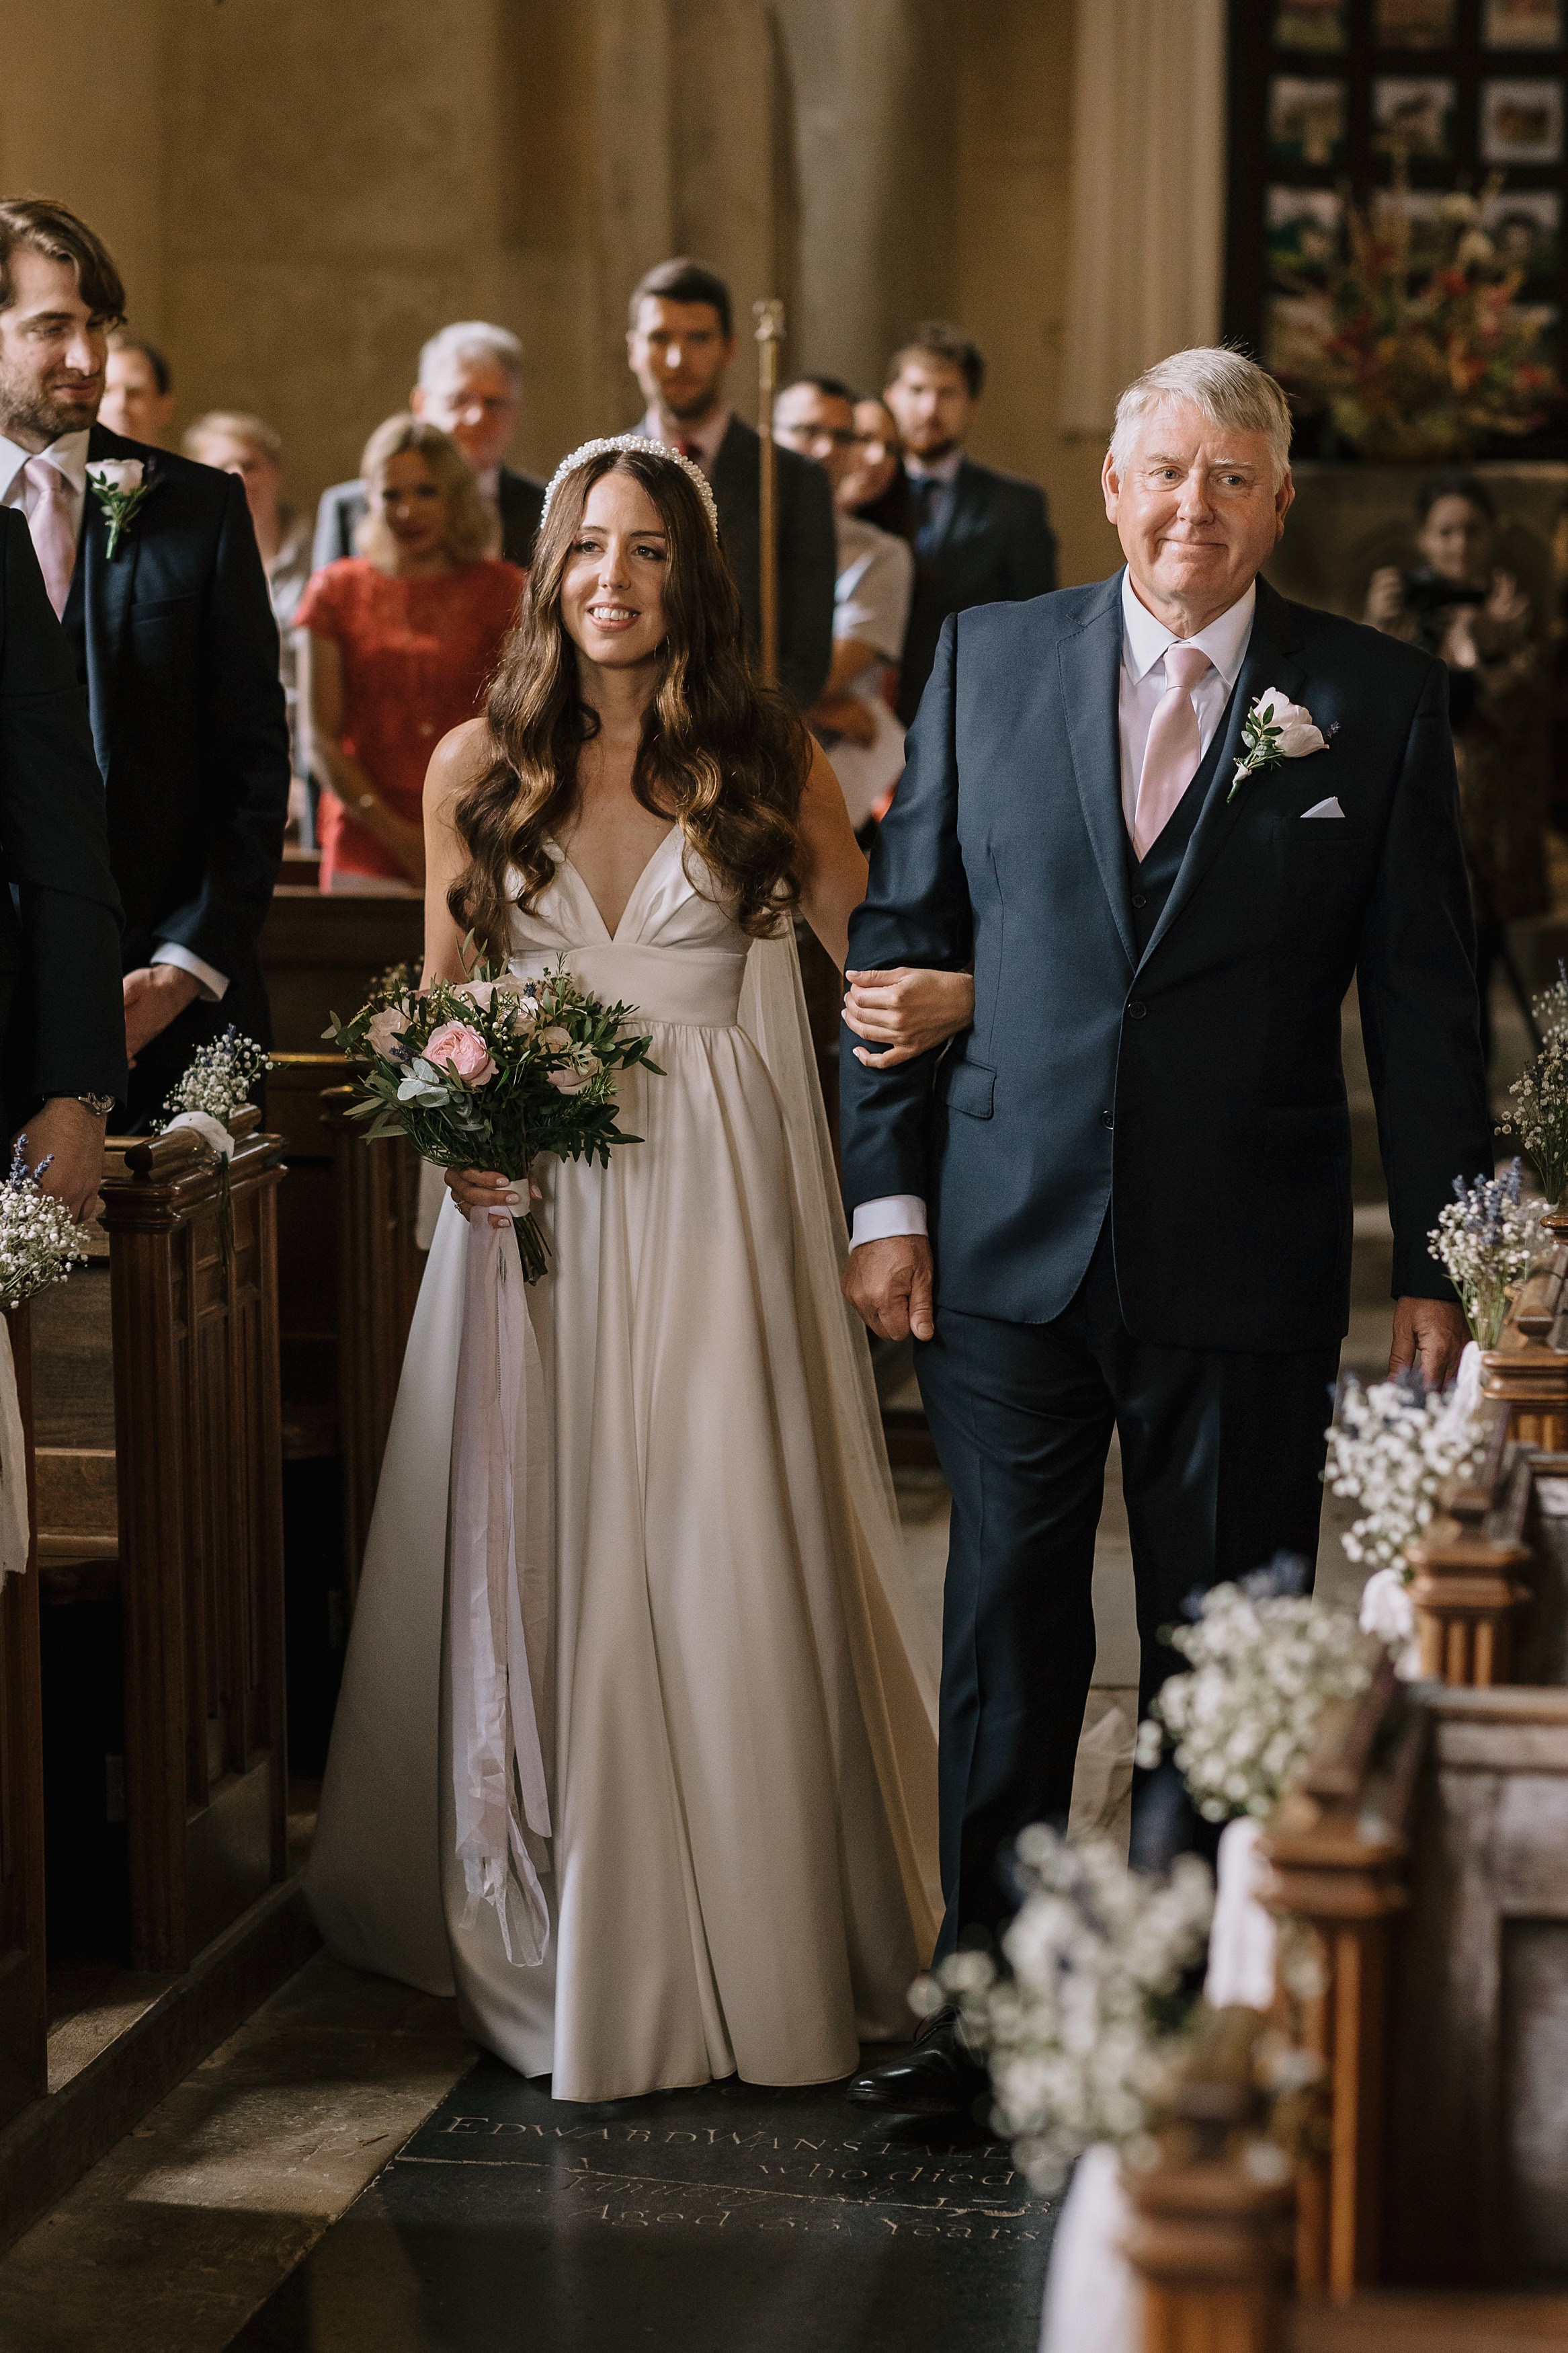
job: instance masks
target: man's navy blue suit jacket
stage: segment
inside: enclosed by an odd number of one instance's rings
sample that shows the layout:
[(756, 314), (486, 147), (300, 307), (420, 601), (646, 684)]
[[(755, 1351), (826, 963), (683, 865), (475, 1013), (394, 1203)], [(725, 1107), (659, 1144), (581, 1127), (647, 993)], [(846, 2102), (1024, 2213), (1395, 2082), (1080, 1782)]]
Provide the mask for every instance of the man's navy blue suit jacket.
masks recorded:
[[(1134, 1336), (1167, 1345), (1283, 1354), (1336, 1341), (1347, 1325), (1352, 1226), (1350, 1129), (1341, 1053), (1341, 1004), (1356, 979), (1394, 1232), (1394, 1293), (1453, 1297), (1426, 1245), (1455, 1176), (1490, 1173), (1493, 1145), (1479, 1041), (1471, 920), (1443, 666), (1387, 635), (1285, 601), (1259, 580), (1256, 619), (1205, 803), (1163, 914), (1141, 957), (1134, 934), (1120, 769), (1118, 695), (1122, 635), (1120, 574), (1106, 582), (950, 618), (909, 744), (910, 762), (872, 854), (868, 897), (850, 923), (850, 966), (974, 968), (974, 1027), (943, 1053), (870, 1072), (844, 1047), (841, 1130), (847, 1204), (909, 1193), (928, 1200), (941, 1307), (1025, 1324), (1057, 1317), (1079, 1286), (1110, 1203), (1121, 1311)], [(1246, 710), (1269, 686), (1307, 708), (1331, 746), (1231, 784)], [(1344, 818), (1308, 819), (1304, 812), (1332, 796)]]
[(276, 623), (242, 486), (237, 478), (93, 427), (87, 462), (132, 458), (144, 461), (152, 488), (110, 559), (105, 516), (89, 483), (73, 583), (62, 618), (81, 682), (88, 687), (93, 743), (104, 785), (111, 861), (125, 914), (124, 969), (147, 965), (160, 943), (177, 944), (229, 978), (223, 1016), (266, 1040), (267, 1007), (257, 943), (279, 870), (289, 787), (289, 743)]

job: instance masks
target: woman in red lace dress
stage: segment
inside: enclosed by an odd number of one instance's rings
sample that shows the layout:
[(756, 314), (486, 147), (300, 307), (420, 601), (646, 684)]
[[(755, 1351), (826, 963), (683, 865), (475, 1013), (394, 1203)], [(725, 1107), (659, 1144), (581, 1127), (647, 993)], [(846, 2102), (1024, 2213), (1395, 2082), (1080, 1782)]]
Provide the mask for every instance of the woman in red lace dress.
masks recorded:
[(311, 773), (321, 786), (321, 890), (330, 892), (421, 890), (424, 882), (423, 787), (431, 752), (445, 733), (475, 715), (516, 613), (526, 575), (489, 553), (500, 538), (496, 520), (457, 443), (430, 424), (405, 414), (389, 419), (371, 437), (361, 465), (370, 503), (358, 534), (362, 555), (331, 564), (312, 578), (297, 610), (306, 743)]

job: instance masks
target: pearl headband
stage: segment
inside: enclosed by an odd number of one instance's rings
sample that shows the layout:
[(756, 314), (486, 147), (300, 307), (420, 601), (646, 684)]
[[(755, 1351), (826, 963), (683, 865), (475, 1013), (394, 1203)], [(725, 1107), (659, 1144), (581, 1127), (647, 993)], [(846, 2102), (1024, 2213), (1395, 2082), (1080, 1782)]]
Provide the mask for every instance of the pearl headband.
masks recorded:
[(541, 529), (548, 516), (555, 493), (567, 477), (586, 462), (601, 456), (634, 453), (653, 454), (686, 473), (697, 491), (716, 540), (720, 537), (719, 516), (711, 488), (701, 470), (682, 454), (642, 435), (628, 435), (588, 440), (568, 455), (558, 467), (546, 490), (541, 521)]

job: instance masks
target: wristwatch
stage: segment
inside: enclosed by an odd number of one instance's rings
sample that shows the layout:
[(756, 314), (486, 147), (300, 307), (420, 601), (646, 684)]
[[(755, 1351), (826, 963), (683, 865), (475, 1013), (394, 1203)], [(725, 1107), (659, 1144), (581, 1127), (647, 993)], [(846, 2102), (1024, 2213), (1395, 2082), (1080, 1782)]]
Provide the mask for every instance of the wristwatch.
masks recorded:
[(83, 1105), (93, 1116), (107, 1120), (113, 1111), (116, 1099), (111, 1093), (83, 1093), (68, 1098)]

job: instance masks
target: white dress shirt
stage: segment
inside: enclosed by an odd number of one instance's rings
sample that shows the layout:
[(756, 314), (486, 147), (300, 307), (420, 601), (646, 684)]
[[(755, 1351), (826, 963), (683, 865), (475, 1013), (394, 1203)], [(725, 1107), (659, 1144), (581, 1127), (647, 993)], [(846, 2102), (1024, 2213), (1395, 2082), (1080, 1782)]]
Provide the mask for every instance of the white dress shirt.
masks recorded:
[[(38, 494), (22, 472), (33, 454), (41, 455), (59, 471), (65, 481), (73, 533), (79, 549), (86, 499), (89, 431), (85, 429), (59, 437), (41, 453), (29, 452), (5, 437), (0, 437), (0, 505), (18, 508), (29, 520)], [(154, 949), (153, 965), (172, 965), (189, 973), (196, 980), (202, 995), (211, 1000), (221, 1000), (229, 985), (228, 976), (215, 969), (181, 944), (165, 942)]]
[[(1121, 580), (1122, 651), (1119, 687), (1119, 721), (1121, 797), (1124, 819), (1130, 838), (1152, 717), (1166, 690), (1164, 658), (1167, 648), (1179, 640), (1140, 602), (1126, 569)], [(1200, 759), (1208, 751), (1240, 673), (1257, 606), (1255, 583), (1249, 585), (1241, 598), (1186, 642), (1206, 652), (1214, 669), (1191, 695), (1200, 731)], [(881, 1197), (856, 1207), (850, 1246), (894, 1236), (924, 1234), (928, 1230), (926, 1203), (918, 1196)]]
[[(1130, 838), (1148, 735), (1153, 714), (1167, 689), (1164, 659), (1167, 649), (1178, 639), (1140, 600), (1125, 570), (1121, 588), (1123, 627), (1119, 702), (1121, 792), (1124, 819)], [(1200, 730), (1200, 759), (1207, 753), (1241, 670), (1256, 607), (1256, 584), (1250, 584), (1241, 598), (1190, 639), (1182, 640), (1205, 652), (1214, 667), (1190, 695)]]

